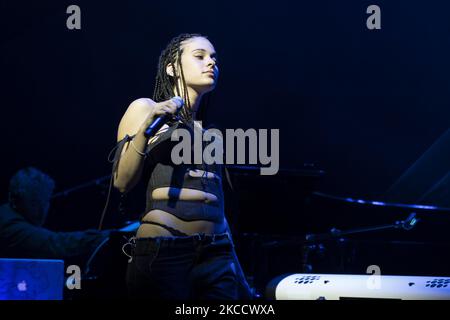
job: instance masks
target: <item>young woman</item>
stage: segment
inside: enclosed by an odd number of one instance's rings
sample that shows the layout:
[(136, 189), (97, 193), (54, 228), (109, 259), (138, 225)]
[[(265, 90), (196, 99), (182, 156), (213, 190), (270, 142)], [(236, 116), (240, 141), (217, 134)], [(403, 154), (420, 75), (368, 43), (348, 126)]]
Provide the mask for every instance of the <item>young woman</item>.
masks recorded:
[[(197, 34), (183, 34), (173, 38), (160, 55), (153, 99), (141, 98), (131, 103), (120, 122), (118, 133), (120, 159), (115, 163), (114, 184), (122, 193), (129, 192), (142, 178), (148, 184), (146, 198), (146, 210), (135, 238), (131, 243), (133, 248), (127, 271), (127, 283), (131, 297), (138, 298), (173, 299), (229, 299), (248, 298), (248, 288), (237, 260), (228, 226), (224, 214), (224, 204), (222, 184), (222, 166), (218, 164), (175, 164), (170, 154), (175, 142), (170, 140), (174, 130), (183, 128), (191, 133), (202, 128), (198, 121), (208, 95), (216, 86), (219, 74), (216, 51), (210, 41), (204, 36)], [(172, 119), (154, 135), (149, 137), (145, 134), (146, 128), (160, 115), (170, 115)], [(184, 104), (178, 113), (174, 96), (182, 97)]]

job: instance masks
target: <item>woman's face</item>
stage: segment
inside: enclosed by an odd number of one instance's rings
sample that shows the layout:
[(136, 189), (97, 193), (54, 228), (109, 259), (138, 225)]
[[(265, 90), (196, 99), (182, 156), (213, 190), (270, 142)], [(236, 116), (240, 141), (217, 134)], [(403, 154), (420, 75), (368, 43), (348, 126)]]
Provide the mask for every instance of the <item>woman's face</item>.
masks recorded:
[(192, 88), (200, 93), (205, 93), (213, 90), (216, 86), (219, 73), (216, 54), (215, 50), (210, 41), (202, 37), (196, 37), (187, 40), (182, 43), (182, 50), (183, 48), (181, 59), (185, 81), (187, 86)]

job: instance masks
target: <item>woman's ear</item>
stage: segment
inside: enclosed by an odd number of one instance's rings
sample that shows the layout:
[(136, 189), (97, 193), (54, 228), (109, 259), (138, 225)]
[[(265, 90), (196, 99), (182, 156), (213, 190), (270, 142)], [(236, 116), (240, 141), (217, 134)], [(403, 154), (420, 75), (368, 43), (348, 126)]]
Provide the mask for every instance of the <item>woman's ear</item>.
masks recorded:
[(167, 65), (166, 68), (166, 72), (169, 76), (174, 77), (174, 70), (173, 63), (172, 65), (171, 63)]

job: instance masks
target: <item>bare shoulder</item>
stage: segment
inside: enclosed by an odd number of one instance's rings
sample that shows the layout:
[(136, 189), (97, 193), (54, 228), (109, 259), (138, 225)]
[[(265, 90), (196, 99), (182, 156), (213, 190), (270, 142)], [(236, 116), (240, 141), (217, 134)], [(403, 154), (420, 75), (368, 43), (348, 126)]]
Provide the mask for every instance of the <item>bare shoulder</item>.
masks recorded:
[(134, 135), (145, 120), (152, 110), (155, 103), (152, 99), (146, 98), (140, 98), (135, 100), (129, 105), (120, 122), (119, 125), (117, 137), (118, 141), (119, 141), (125, 137), (125, 135)]

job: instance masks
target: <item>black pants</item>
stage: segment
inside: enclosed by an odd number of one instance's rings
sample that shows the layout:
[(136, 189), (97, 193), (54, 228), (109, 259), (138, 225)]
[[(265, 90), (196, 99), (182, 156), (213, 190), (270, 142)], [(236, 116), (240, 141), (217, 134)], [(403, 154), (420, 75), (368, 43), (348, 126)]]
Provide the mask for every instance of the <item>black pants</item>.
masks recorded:
[(228, 233), (212, 235), (198, 234), (186, 237), (137, 238), (134, 245), (131, 260), (128, 265), (127, 276), (127, 285), (130, 298), (145, 299), (183, 300), (188, 299), (248, 299), (247, 293), (242, 294), (248, 288), (236, 257), (233, 244)]

